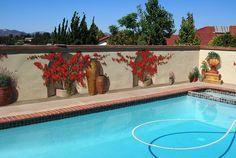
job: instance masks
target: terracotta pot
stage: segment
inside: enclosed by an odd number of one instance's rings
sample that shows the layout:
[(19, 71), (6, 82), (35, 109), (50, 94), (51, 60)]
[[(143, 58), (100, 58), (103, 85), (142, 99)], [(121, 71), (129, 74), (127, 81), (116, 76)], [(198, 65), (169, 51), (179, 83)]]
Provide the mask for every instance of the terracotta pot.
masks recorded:
[(216, 59), (209, 59), (208, 62), (211, 68), (211, 70), (207, 72), (211, 73), (218, 74), (217, 67), (220, 63), (220, 60)]
[(196, 76), (193, 80), (193, 82), (197, 82), (198, 80), (198, 78)]
[(96, 80), (96, 87), (98, 94), (104, 94), (106, 92), (107, 86), (107, 77), (103, 75), (101, 75), (97, 77)]
[(208, 62), (210, 66), (216, 66), (220, 64), (220, 60), (218, 59), (216, 59), (212, 58), (214, 59), (209, 59)]
[(143, 82), (139, 80), (138, 85), (141, 87), (147, 87), (151, 85), (152, 83), (152, 79), (149, 79)]
[(6, 87), (4, 88), (0, 87), (0, 106), (2, 106), (10, 104), (14, 102), (14, 88), (10, 87)]
[(96, 85), (96, 79), (100, 72), (99, 68), (98, 64), (99, 65), (98, 61), (94, 60), (92, 60), (90, 64), (90, 67), (86, 69), (87, 79), (88, 91), (89, 95), (93, 95), (97, 94)]

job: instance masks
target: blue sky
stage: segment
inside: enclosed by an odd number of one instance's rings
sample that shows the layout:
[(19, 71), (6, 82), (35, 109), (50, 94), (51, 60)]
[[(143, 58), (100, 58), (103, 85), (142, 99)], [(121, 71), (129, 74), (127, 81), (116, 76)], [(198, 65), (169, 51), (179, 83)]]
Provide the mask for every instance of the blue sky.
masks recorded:
[[(90, 25), (93, 16), (95, 16), (95, 22), (103, 31), (108, 32), (108, 26), (112, 24), (116, 24), (118, 19), (131, 12), (135, 12), (137, 5), (141, 4), (144, 8), (144, 5), (147, 0), (0, 0), (0, 28), (15, 29), (27, 32), (44, 31), (50, 32), (61, 22), (63, 18), (71, 19), (74, 11), (78, 11), (81, 16), (84, 11), (86, 13), (88, 25)], [(199, 28), (204, 26), (213, 25), (224, 26), (236, 24), (236, 0), (164, 0), (160, 0), (160, 4), (173, 15), (175, 22), (175, 26), (178, 30), (180, 26), (182, 16), (186, 16), (186, 12), (192, 12), (194, 15), (196, 27)]]

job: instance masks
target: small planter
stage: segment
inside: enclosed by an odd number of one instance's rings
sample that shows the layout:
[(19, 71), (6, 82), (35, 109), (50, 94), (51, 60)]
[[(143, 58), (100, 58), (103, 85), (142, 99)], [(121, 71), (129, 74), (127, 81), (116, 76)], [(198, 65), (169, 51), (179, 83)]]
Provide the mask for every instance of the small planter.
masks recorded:
[(149, 79), (143, 82), (139, 80), (138, 85), (141, 87), (147, 87), (151, 85), (152, 83), (152, 79)]
[(67, 90), (57, 89), (56, 90), (56, 96), (61, 97), (69, 97), (70, 96), (67, 92)]
[(106, 91), (107, 84), (107, 80), (106, 76), (102, 75), (101, 75), (97, 77), (96, 80), (96, 87), (98, 94), (104, 94)]
[(203, 77), (204, 79), (205, 77), (206, 71), (204, 70), (202, 70), (201, 73)]
[(208, 62), (210, 66), (211, 70), (208, 72), (211, 73), (218, 74), (217, 67), (220, 63), (220, 60), (218, 59), (209, 59)]
[(197, 76), (196, 78), (195, 76), (193, 79), (193, 82), (197, 82), (198, 80)]
[(14, 98), (14, 88), (10, 87), (0, 87), (0, 106), (8, 105), (9, 104), (13, 103), (15, 99)]

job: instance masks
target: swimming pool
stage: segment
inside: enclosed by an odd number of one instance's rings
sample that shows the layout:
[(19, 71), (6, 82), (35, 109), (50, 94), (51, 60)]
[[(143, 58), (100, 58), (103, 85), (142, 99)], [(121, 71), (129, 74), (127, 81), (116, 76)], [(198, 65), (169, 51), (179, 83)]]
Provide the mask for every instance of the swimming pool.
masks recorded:
[(206, 158), (233, 158), (236, 154), (236, 149), (235, 134), (236, 127), (233, 127), (225, 139), (216, 144), (203, 148), (192, 150), (172, 150), (162, 149), (146, 145), (138, 141), (131, 135), (134, 128), (147, 122), (158, 120), (165, 120), (161, 122), (156, 122), (142, 126), (135, 131), (136, 136), (144, 141), (157, 146), (165, 146), (173, 148), (186, 148), (195, 146), (199, 146), (213, 142), (223, 136), (236, 118), (236, 107), (232, 105), (203, 99), (186, 96), (181, 96), (169, 99), (161, 100), (140, 105), (103, 112), (54, 121), (8, 129), (0, 131), (0, 150), (1, 158), (53, 158), (51, 157), (60, 158), (126, 158), (197, 158), (201, 157)]

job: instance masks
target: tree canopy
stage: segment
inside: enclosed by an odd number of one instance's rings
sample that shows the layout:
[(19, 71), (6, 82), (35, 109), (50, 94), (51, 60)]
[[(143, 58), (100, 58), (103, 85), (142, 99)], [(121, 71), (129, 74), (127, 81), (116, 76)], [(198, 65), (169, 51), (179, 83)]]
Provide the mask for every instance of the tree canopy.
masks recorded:
[(200, 40), (198, 39), (196, 35), (196, 31), (194, 21), (193, 14), (189, 13), (187, 13), (187, 18), (182, 17), (182, 21), (181, 26), (179, 33), (179, 38), (176, 42), (176, 44), (183, 45), (198, 45), (200, 44)]
[(236, 47), (236, 37), (233, 36), (229, 33), (225, 33), (224, 35), (220, 36), (218, 36), (212, 39), (209, 43), (209, 45), (214, 46), (229, 47)]
[(109, 40), (109, 44), (142, 44), (157, 45), (166, 44), (166, 38), (170, 37), (175, 31), (174, 28), (174, 21), (172, 15), (167, 11), (159, 4), (158, 0), (147, 0), (149, 1), (145, 4), (146, 8), (145, 10), (142, 10), (141, 6), (138, 6), (138, 10), (137, 13), (130, 13), (118, 20), (118, 22), (119, 26), (113, 25), (112, 24), (109, 28), (112, 35), (110, 39)]
[(53, 38), (52, 39), (53, 43), (68, 44), (98, 44), (98, 41), (103, 35), (102, 31), (96, 26), (95, 21), (95, 17), (94, 17), (91, 25), (89, 29), (88, 30), (86, 19), (86, 15), (84, 14), (81, 20), (77, 12), (74, 12), (73, 16), (70, 23), (70, 25), (68, 28), (68, 20), (67, 20), (64, 18), (61, 24), (59, 24), (57, 28), (56, 26), (52, 35)]

